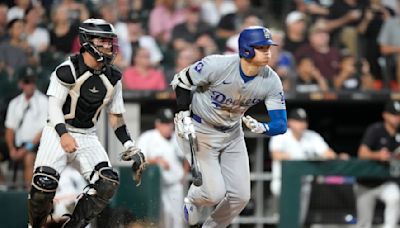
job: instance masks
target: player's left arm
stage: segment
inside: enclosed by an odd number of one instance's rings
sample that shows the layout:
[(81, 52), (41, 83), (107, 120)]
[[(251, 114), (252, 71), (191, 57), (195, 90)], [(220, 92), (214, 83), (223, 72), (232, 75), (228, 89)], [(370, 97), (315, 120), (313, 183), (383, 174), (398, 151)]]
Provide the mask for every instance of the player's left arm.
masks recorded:
[(120, 79), (115, 86), (114, 95), (108, 107), (108, 114), (110, 125), (111, 125), (118, 140), (122, 143), (126, 150), (121, 155), (121, 159), (125, 161), (133, 161), (132, 166), (132, 170), (135, 172), (134, 179), (137, 185), (139, 185), (141, 181), (141, 177), (146, 163), (145, 158), (143, 154), (140, 149), (136, 146), (134, 141), (131, 137), (124, 120), (123, 113), (125, 112), (123, 99), (122, 92), (122, 84)]
[(123, 114), (125, 111), (122, 93), (122, 84), (119, 80), (115, 86), (114, 96), (112, 98), (111, 102), (107, 105), (108, 116), (110, 124), (113, 129), (116, 136), (126, 149), (127, 149), (134, 146), (135, 145), (134, 141), (131, 137), (128, 130), (124, 119)]
[(278, 75), (276, 73), (272, 75), (275, 79), (271, 88), (272, 88), (265, 100), (265, 105), (267, 109), (270, 120), (268, 123), (264, 123), (267, 129), (265, 134), (272, 136), (285, 133), (287, 130), (287, 117), (286, 106), (283, 88), (282, 83)]
[(272, 89), (267, 96), (265, 100), (265, 105), (267, 109), (270, 120), (269, 122), (259, 122), (250, 116), (243, 117), (243, 121), (250, 130), (255, 133), (264, 133), (269, 136), (279, 135), (285, 133), (287, 129), (287, 116), (286, 107), (283, 89), (282, 84), (280, 80), (276, 74), (275, 84), (271, 87)]

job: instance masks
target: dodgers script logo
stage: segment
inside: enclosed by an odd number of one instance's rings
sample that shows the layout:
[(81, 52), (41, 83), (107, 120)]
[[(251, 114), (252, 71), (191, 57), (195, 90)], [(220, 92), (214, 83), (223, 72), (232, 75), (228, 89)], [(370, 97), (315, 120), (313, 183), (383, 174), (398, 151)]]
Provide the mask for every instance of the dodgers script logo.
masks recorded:
[(224, 94), (220, 92), (216, 91), (211, 91), (211, 102), (214, 108), (227, 110), (231, 109), (235, 106), (249, 107), (254, 105), (260, 102), (261, 100), (262, 99), (252, 98), (234, 99), (230, 97), (228, 97)]

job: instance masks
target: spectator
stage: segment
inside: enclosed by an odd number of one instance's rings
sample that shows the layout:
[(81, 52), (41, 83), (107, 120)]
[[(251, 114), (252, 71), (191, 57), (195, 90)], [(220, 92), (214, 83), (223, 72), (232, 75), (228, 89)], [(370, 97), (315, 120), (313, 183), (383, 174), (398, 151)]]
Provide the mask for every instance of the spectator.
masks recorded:
[(72, 52), (72, 48), (74, 39), (78, 37), (78, 24), (72, 23), (69, 18), (68, 9), (64, 6), (59, 6), (54, 8), (52, 12), (52, 23), (53, 25), (50, 31), (50, 44), (51, 48), (50, 51), (55, 52), (60, 52), (66, 56)]
[(118, 21), (122, 21), (126, 22), (129, 18), (130, 11), (132, 10), (132, 5), (136, 4), (140, 4), (140, 9), (142, 8), (141, 3), (142, 5), (142, 1), (141, 0), (139, 1), (121, 0), (117, 0), (115, 6), (116, 10), (110, 10), (112, 11), (116, 11), (116, 12), (118, 16)]
[(335, 1), (314, 0), (294, 0), (292, 4), (289, 5), (289, 9), (298, 11), (308, 15), (311, 19), (312, 22), (316, 22), (314, 21), (319, 18), (328, 16), (329, 14), (329, 8), (332, 4)]
[(294, 80), (295, 88), (296, 92), (304, 93), (319, 92), (324, 92), (329, 90), (329, 86), (325, 78), (323, 77), (311, 58), (307, 56), (303, 56), (298, 59), (297, 65), (297, 76)]
[(10, 22), (11, 20), (18, 19), (23, 19), (25, 11), (28, 9), (31, 4), (31, 1), (29, 0), (14, 0), (15, 5), (8, 10), (7, 17), (7, 21)]
[(24, 27), (24, 23), (22, 19), (14, 19), (9, 22), (7, 27), (8, 31), (10, 37), (9, 40), (0, 44), (0, 70), (6, 70), (9, 75), (13, 75), (16, 68), (27, 65), (29, 63), (29, 59), (32, 55), (32, 50), (29, 46), (23, 34)]
[(138, 0), (134, 0), (132, 1), (131, 2), (131, 9), (127, 18), (127, 21), (128, 19), (133, 17), (136, 18), (140, 18), (140, 21), (146, 34), (148, 33), (148, 23), (151, 10), (154, 8), (155, 1)]
[(175, 59), (175, 65), (173, 69), (167, 69), (166, 72), (166, 80), (168, 84), (170, 84), (174, 77), (174, 75), (195, 62), (201, 59), (203, 57), (202, 56), (198, 47), (196, 46), (190, 46), (192, 47), (187, 47), (179, 51), (178, 50), (177, 56)]
[(389, 8), (385, 7), (381, 2), (381, 0), (370, 0), (368, 6), (364, 9), (362, 18), (357, 28), (361, 38), (363, 39), (361, 44), (361, 48), (363, 55), (368, 62), (371, 68), (371, 73), (376, 79), (381, 80), (382, 78), (382, 74), (381, 67), (378, 60), (381, 56), (377, 39), (383, 23), (394, 15), (394, 11)]
[(133, 66), (127, 68), (123, 73), (123, 88), (131, 90), (162, 90), (166, 89), (166, 86), (164, 74), (160, 71), (156, 69), (151, 65), (150, 56), (150, 52), (145, 48), (138, 48), (136, 52), (134, 57)]
[[(400, 190), (397, 182), (394, 180), (379, 178), (358, 178), (355, 189), (357, 200), (358, 227), (371, 227), (373, 220), (376, 201), (379, 200), (385, 204), (384, 219), (383, 227), (392, 228), (397, 227), (399, 217), (400, 205)], [(391, 160), (394, 152), (400, 145), (399, 139), (400, 135), (398, 131), (400, 124), (400, 102), (396, 101), (390, 101), (385, 104), (383, 112), (382, 111), (383, 122), (378, 122), (370, 125), (365, 132), (358, 150), (358, 157), (361, 159), (373, 160), (383, 162), (387, 162)]]
[(159, 0), (156, 5), (154, 9), (150, 12), (149, 25), (149, 32), (151, 36), (152, 36), (164, 47), (170, 42), (173, 28), (176, 25), (185, 21), (185, 10), (181, 8), (178, 8), (177, 4), (177, 0)]
[(286, 27), (286, 34), (284, 38), (285, 38), (283, 44), (283, 49), (284, 49), (292, 53), (296, 53), (297, 49), (301, 46), (307, 43), (306, 34), (306, 15), (298, 11), (291, 11), (286, 17), (285, 23)]
[(188, 164), (182, 153), (178, 147), (174, 133), (174, 114), (172, 110), (167, 108), (158, 110), (155, 122), (155, 128), (145, 132), (138, 138), (138, 145), (142, 150), (149, 164), (155, 164), (159, 166), (161, 170), (162, 182), (162, 193), (161, 197), (162, 201), (162, 219), (160, 227), (169, 228), (184, 228), (183, 217), (179, 212), (182, 208), (183, 202), (183, 180), (185, 172), (183, 166), (183, 161), (186, 161), (186, 167), (188, 170)]
[(344, 0), (340, 1), (335, 1), (329, 8), (329, 13), (328, 18), (326, 22), (328, 31), (331, 35), (331, 41), (334, 47), (340, 48), (344, 48), (350, 51), (353, 56), (359, 57), (358, 37), (357, 32), (357, 26), (361, 20), (363, 5), (361, 1), (355, 0)]
[[(272, 167), (272, 180), (270, 185), (272, 194), (276, 197), (280, 197), (281, 187), (281, 160), (307, 160), (334, 159), (338, 158), (337, 154), (332, 150), (318, 133), (308, 129), (308, 119), (306, 111), (301, 108), (290, 111), (288, 118), (288, 129), (285, 134), (272, 137), (269, 143), (269, 148), (273, 162)], [(311, 189), (311, 183), (309, 177), (308, 179), (304, 179), (301, 191), (300, 224), (304, 224), (309, 204)], [(348, 154), (340, 154), (339, 157), (343, 159), (348, 159)]]
[(37, 76), (36, 69), (32, 67), (25, 67), (20, 70), (19, 77), (19, 86), (22, 91), (22, 93), (10, 101), (5, 122), (6, 131), (5, 136), (10, 158), (14, 163), (15, 166), (18, 162), (22, 162), (24, 167), (24, 185), (27, 189), (30, 185), (32, 180), (34, 161), (40, 140), (42, 128), (45, 126), (47, 117), (47, 97), (36, 89), (36, 80)]
[(334, 78), (334, 88), (337, 90), (372, 90), (374, 87), (374, 80), (372, 75), (370, 72), (370, 68), (369, 64), (365, 59), (357, 61), (354, 56), (349, 55), (343, 56), (340, 62), (340, 69), (338, 73)]
[(308, 15), (310, 15), (312, 22), (316, 22), (314, 21), (319, 18), (328, 16), (329, 14), (329, 8), (333, 3), (334, 1), (313, 0), (304, 0), (304, 1), (306, 4), (306, 11)]
[(152, 66), (158, 66), (163, 58), (163, 55), (156, 41), (152, 36), (146, 35), (142, 25), (141, 18), (136, 16), (130, 17), (127, 22), (128, 36), (128, 44), (123, 44), (124, 48), (120, 51), (123, 55), (124, 59), (127, 63), (133, 63), (133, 58), (134, 52), (136, 52), (138, 47), (142, 47), (148, 49), (150, 52), (150, 58)]
[(60, 0), (56, 7), (65, 7), (65, 8), (67, 11), (69, 21), (74, 24), (78, 24), (89, 18), (89, 12), (85, 5), (75, 0)]
[(32, 47), (35, 54), (38, 54), (48, 50), (48, 48), (50, 43), (50, 36), (48, 31), (44, 28), (38, 27), (38, 26), (41, 21), (40, 15), (38, 9), (33, 7), (30, 7), (26, 10), (25, 15), (25, 32), (27, 36), (27, 40), (28, 44)]
[(329, 84), (332, 83), (333, 78), (337, 73), (339, 69), (339, 61), (340, 59), (339, 50), (333, 47), (329, 46), (329, 41), (330, 37), (325, 24), (321, 20), (312, 25), (309, 31), (309, 44), (305, 44), (299, 47), (295, 55), (297, 62), (300, 56), (309, 56), (313, 61), (315, 65), (321, 73), (323, 77), (327, 80)]
[(274, 69), (281, 79), (283, 86), (285, 92), (289, 91), (291, 82), (294, 78), (296, 74), (295, 63), (294, 57), (291, 53), (287, 51), (282, 48), (284, 45), (283, 41), (285, 36), (283, 31), (274, 29), (271, 29), (272, 38), (278, 45), (273, 47), (273, 53), (269, 65), (273, 69)]
[(212, 28), (207, 24), (201, 20), (200, 15), (200, 7), (192, 5), (186, 9), (186, 21), (177, 25), (173, 28), (172, 35), (172, 45), (175, 50), (180, 50), (195, 43), (200, 47), (203, 48), (206, 55), (212, 54), (216, 52), (217, 48), (216, 44), (214, 40), (214, 36)]
[[(386, 67), (388, 67), (389, 75), (390, 79), (394, 81), (395, 86), (390, 87), (394, 89), (399, 89), (400, 79), (400, 34), (399, 25), (398, 21), (400, 20), (400, 1), (397, 0), (397, 13), (396, 17), (393, 17), (385, 21), (380, 31), (378, 38), (378, 42), (380, 46), (380, 50), (383, 56), (387, 57)], [(394, 77), (391, 76), (394, 75)]]
[(231, 13), (227, 14), (221, 18), (217, 26), (217, 32), (216, 34), (218, 39), (220, 39), (224, 41), (230, 37), (240, 32), (240, 27), (243, 23), (245, 17), (249, 14), (257, 15), (251, 7), (251, 3), (250, 0), (234, 0), (236, 11)]
[(107, 21), (113, 25), (115, 29), (115, 31), (118, 37), (118, 41), (119, 49), (122, 52), (118, 52), (114, 60), (113, 64), (114, 64), (122, 69), (124, 69), (128, 66), (129, 66), (131, 62), (130, 59), (125, 59), (125, 50), (128, 48), (129, 44), (129, 37), (128, 32), (127, 23), (119, 20), (116, 8), (117, 8), (117, 5), (115, 1), (109, 1), (99, 6), (100, 18), (101, 18)]
[(203, 21), (207, 23), (211, 26), (213, 27), (217, 26), (218, 22), (219, 22), (221, 17), (225, 15), (230, 13), (234, 13), (236, 11), (236, 7), (231, 0), (207, 0), (201, 3), (201, 17)]
[(8, 6), (6, 4), (0, 3), (0, 43), (4, 41), (7, 35), (7, 18)]

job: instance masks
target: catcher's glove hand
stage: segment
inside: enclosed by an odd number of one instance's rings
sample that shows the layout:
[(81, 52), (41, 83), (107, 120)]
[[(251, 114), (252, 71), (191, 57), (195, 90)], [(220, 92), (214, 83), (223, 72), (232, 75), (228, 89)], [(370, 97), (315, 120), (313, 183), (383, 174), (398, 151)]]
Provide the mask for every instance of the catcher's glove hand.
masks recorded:
[(134, 173), (134, 180), (136, 184), (137, 187), (141, 184), (141, 180), (142, 174), (147, 164), (144, 156), (140, 149), (134, 146), (129, 148), (121, 154), (121, 159), (125, 161), (133, 161), (132, 166), (132, 170)]

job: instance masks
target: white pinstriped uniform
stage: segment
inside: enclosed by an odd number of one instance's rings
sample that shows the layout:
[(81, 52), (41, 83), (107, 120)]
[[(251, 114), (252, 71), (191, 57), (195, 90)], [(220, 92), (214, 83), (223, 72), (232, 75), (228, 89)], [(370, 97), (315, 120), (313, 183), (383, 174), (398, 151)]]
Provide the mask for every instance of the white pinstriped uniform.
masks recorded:
[(46, 126), (43, 131), (42, 138), (35, 164), (35, 168), (41, 166), (49, 166), (53, 168), (60, 174), (68, 162), (75, 166), (79, 167), (80, 171), (87, 180), (89, 180), (90, 175), (94, 168), (94, 166), (103, 161), (107, 161), (110, 165), (109, 159), (105, 150), (99, 141), (95, 131), (90, 133), (70, 133), (75, 139), (78, 145), (77, 151), (73, 153), (66, 153), (62, 148), (60, 142), (60, 138), (52, 126)]
[[(104, 148), (101, 144), (96, 134), (96, 124), (97, 118), (92, 119), (94, 126), (90, 128), (76, 128), (66, 124), (68, 130), (77, 142), (78, 148), (74, 153), (66, 153), (62, 148), (60, 142), (60, 138), (54, 128), (54, 124), (50, 123), (44, 128), (39, 149), (35, 163), (35, 168), (42, 166), (49, 166), (53, 168), (59, 173), (64, 169), (67, 163), (78, 167), (82, 175), (92, 183), (96, 180), (90, 180), (90, 175), (94, 168), (98, 163), (106, 161), (111, 168), (111, 165), (108, 156)], [(65, 101), (68, 95), (72, 96), (81, 96), (81, 94), (76, 94), (76, 90), (82, 93), (90, 93), (90, 90), (96, 92), (96, 87), (89, 86), (89, 91), (84, 91), (84, 83), (92, 77), (99, 77), (107, 91), (105, 97), (96, 114), (100, 111), (101, 108), (106, 107), (109, 113), (120, 114), (125, 112), (122, 95), (122, 86), (120, 80), (112, 87), (103, 73), (99, 75), (95, 75), (88, 71), (82, 74), (85, 80), (76, 80), (75, 84), (71, 86), (64, 83), (58, 79), (55, 70), (52, 74), (50, 84), (46, 95), (53, 96)], [(71, 61), (68, 60), (59, 66), (71, 65)], [(68, 120), (68, 115), (64, 114), (64, 118)], [(68, 114), (70, 115), (74, 116), (73, 111)], [(74, 74), (75, 79), (78, 78)], [(82, 88), (76, 89), (78, 87)]]

